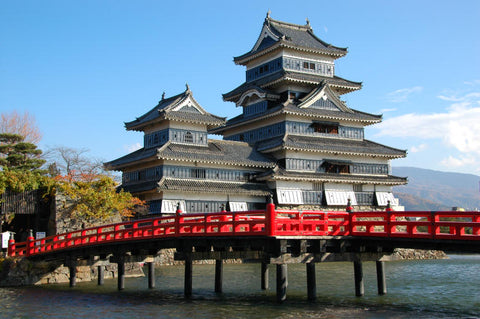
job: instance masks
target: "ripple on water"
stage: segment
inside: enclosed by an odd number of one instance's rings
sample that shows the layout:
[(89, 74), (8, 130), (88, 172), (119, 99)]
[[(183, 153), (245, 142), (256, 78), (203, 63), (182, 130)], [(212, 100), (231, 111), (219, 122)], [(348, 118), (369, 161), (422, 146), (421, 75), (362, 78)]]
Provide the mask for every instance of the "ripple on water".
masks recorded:
[(213, 293), (214, 265), (194, 265), (193, 294), (191, 299), (183, 298), (183, 267), (162, 267), (157, 269), (156, 289), (148, 290), (146, 278), (126, 278), (126, 290), (119, 292), (116, 288), (116, 280), (105, 280), (105, 286), (100, 287), (94, 282), (80, 283), (73, 289), (64, 284), (45, 287), (13, 288), (0, 288), (0, 318), (129, 318), (136, 317), (151, 318), (263, 318), (443, 318), (478, 317), (480, 306), (480, 259), (456, 257), (443, 261), (407, 261), (386, 263), (388, 294), (384, 296), (376, 295), (375, 263), (364, 263), (365, 296), (361, 298), (354, 297), (353, 268), (352, 263), (326, 263), (317, 265), (317, 302), (306, 302), (305, 269), (304, 265), (288, 265), (289, 275), (288, 300), (282, 304), (276, 304), (274, 267), (270, 267), (269, 291), (259, 290), (259, 264), (235, 265), (225, 264), (224, 269), (224, 294)]

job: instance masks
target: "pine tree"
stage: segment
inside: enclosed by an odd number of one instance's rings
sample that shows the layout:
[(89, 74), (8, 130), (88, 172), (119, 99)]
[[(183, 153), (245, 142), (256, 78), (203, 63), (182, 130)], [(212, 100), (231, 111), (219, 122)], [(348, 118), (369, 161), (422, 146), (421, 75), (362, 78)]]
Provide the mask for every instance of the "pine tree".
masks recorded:
[(0, 133), (0, 170), (7, 170), (29, 171), (41, 173), (44, 171), (39, 168), (46, 162), (40, 158), (42, 151), (38, 149), (36, 145), (32, 143), (25, 142), (24, 137), (18, 134), (6, 133)]

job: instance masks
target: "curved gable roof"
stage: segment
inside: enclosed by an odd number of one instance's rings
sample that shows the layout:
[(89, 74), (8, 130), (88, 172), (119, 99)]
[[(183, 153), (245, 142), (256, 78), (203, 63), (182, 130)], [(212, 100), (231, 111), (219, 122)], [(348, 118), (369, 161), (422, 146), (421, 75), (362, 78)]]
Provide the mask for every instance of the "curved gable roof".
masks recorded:
[(236, 64), (243, 64), (256, 57), (266, 53), (278, 47), (287, 47), (300, 50), (321, 53), (337, 58), (346, 55), (347, 49), (334, 46), (325, 42), (317, 37), (313, 32), (308, 20), (306, 25), (299, 25), (280, 21), (272, 19), (268, 13), (262, 29), (262, 30), (253, 48), (248, 52), (233, 59)]
[(156, 106), (148, 112), (132, 121), (125, 123), (126, 129), (140, 131), (146, 126), (165, 119), (205, 124), (210, 128), (216, 127), (224, 124), (226, 119), (224, 118), (213, 115), (204, 110), (198, 102), (194, 98), (192, 93), (187, 85), (186, 89), (183, 93), (167, 98), (165, 98), (163, 94), (162, 98)]

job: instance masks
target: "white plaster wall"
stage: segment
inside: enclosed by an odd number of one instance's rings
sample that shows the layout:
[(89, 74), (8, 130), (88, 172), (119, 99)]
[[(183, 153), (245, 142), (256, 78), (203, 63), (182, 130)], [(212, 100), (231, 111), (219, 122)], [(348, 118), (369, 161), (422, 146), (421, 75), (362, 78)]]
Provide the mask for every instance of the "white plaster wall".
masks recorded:
[(325, 190), (329, 190), (344, 191), (353, 191), (353, 185), (351, 184), (330, 183), (329, 183), (325, 183), (324, 186)]

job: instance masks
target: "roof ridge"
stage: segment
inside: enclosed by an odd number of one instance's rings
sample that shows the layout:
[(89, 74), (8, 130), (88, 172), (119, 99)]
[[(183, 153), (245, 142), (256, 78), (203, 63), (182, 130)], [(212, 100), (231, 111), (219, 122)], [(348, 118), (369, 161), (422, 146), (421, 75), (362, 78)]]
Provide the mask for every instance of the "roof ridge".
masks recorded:
[(273, 19), (269, 16), (268, 15), (264, 22), (268, 25), (271, 23), (276, 24), (290, 28), (294, 28), (307, 31), (313, 31), (313, 30), (309, 23), (308, 23), (305, 25), (296, 24)]

